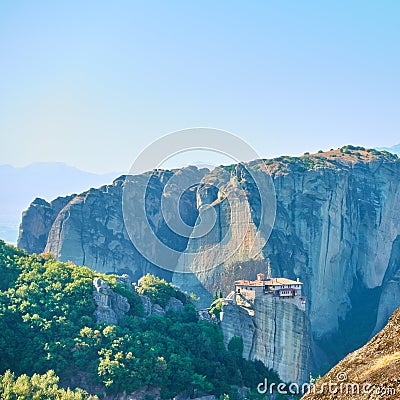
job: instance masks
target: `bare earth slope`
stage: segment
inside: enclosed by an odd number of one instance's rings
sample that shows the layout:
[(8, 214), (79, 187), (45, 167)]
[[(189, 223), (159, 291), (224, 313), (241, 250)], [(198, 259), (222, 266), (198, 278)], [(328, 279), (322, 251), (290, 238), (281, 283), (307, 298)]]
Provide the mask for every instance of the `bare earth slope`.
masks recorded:
[[(317, 381), (316, 390), (317, 394), (309, 393), (303, 397), (304, 400), (331, 399), (339, 400), (356, 399), (366, 399), (370, 400), (381, 399), (400, 399), (400, 308), (395, 311), (390, 319), (386, 327), (364, 346), (358, 350), (350, 354), (339, 363), (321, 379)], [(328, 384), (333, 382), (332, 391), (329, 388)], [(358, 387), (359, 389), (359, 394), (355, 391)], [(317, 393), (322, 390), (324, 393)], [(338, 393), (333, 393), (336, 389)]]

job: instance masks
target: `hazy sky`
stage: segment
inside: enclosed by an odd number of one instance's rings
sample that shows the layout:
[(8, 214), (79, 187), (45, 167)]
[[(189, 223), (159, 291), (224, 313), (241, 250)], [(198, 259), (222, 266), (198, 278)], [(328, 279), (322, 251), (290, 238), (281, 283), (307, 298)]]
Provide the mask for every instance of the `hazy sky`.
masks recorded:
[(153, 140), (171, 131), (194, 126), (216, 127), (235, 133), (250, 143), (264, 157), (327, 149), (351, 143), (374, 147), (400, 143), (400, 1), (203, 1), (33, 1), (1, 0), (0, 5), (0, 164), (24, 165), (36, 161), (61, 161), (92, 172), (121, 171), (127, 170), (137, 154)]

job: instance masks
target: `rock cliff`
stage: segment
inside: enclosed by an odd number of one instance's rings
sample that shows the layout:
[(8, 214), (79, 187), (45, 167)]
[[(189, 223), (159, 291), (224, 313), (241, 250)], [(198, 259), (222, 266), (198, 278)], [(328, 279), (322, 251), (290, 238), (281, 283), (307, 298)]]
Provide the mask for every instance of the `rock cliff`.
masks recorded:
[(103, 322), (112, 325), (117, 325), (119, 321), (123, 318), (130, 309), (130, 305), (126, 297), (114, 292), (109, 286), (108, 282), (96, 277), (93, 281), (94, 289), (94, 297), (96, 308), (94, 315), (97, 322)]
[[(135, 280), (147, 272), (172, 280), (185, 290), (197, 293), (203, 306), (211, 300), (211, 293), (221, 289), (225, 294), (232, 289), (235, 278), (256, 279), (256, 273), (264, 269), (266, 257), (271, 260), (272, 275), (293, 279), (300, 277), (304, 283), (303, 290), (308, 299), (307, 312), (311, 328), (312, 348), (317, 372), (332, 365), (340, 358), (363, 343), (373, 331), (381, 329), (392, 311), (399, 305), (398, 291), (400, 223), (400, 160), (392, 154), (368, 149), (346, 147), (338, 150), (299, 157), (282, 157), (272, 160), (251, 162), (248, 166), (255, 174), (272, 176), (276, 194), (276, 219), (269, 240), (259, 253), (252, 250), (269, 235), (269, 228), (260, 217), (259, 192), (250, 178), (242, 171), (238, 179), (232, 181), (230, 174), (235, 167), (218, 168), (210, 172), (191, 167), (180, 170), (173, 186), (164, 191), (174, 171), (154, 171), (146, 196), (147, 213), (154, 233), (178, 254), (172, 262), (191, 270), (191, 274), (172, 273), (159, 268), (142, 256), (132, 244), (124, 224), (121, 202), (124, 177), (119, 178), (111, 184), (63, 200), (62, 205), (36, 202), (25, 212), (20, 229), (19, 246), (30, 252), (50, 251), (59, 259), (85, 265), (101, 272), (127, 273)], [(185, 238), (175, 233), (169, 228), (161, 209), (162, 201), (168, 198), (180, 202), (180, 213), (196, 233), (196, 220), (215, 212), (215, 225), (208, 235), (199, 239), (194, 233)], [(201, 177), (203, 182), (187, 193), (183, 202), (177, 198), (180, 182), (186, 182), (189, 176)], [(339, 355), (330, 344), (339, 340), (338, 331), (344, 327), (351, 333), (343, 342), (343, 349)], [(133, 185), (143, 185), (145, 174), (134, 178)], [(355, 324), (354, 315), (364, 315), (364, 322)], [(227, 232), (229, 238), (219, 246), (214, 247)], [(140, 236), (144, 227), (137, 225), (135, 234)], [(143, 243), (151, 250), (151, 242), (144, 236)], [(221, 262), (221, 255), (230, 254), (228, 258)], [(238, 237), (245, 238), (239, 244)], [(205, 253), (199, 249), (211, 249)]]
[[(36, 199), (23, 214), (18, 241), (18, 246), (26, 250), (30, 253), (51, 252), (60, 260), (71, 261), (77, 265), (86, 265), (99, 272), (108, 273), (129, 274), (133, 280), (137, 280), (148, 272), (156, 274), (161, 277), (170, 278), (172, 274), (152, 264), (138, 252), (132, 244), (124, 223), (122, 208), (122, 192), (126, 177), (122, 176), (109, 185), (95, 189), (91, 189), (81, 194), (57, 199), (50, 203), (42, 199)], [(179, 252), (185, 249), (187, 240), (169, 229), (160, 207), (160, 197), (167, 182), (175, 174), (171, 171), (161, 171), (154, 174), (151, 178), (147, 198), (147, 205), (150, 209), (152, 226), (157, 236), (169, 246)], [(194, 224), (198, 214), (196, 203), (196, 192), (189, 192), (182, 198), (180, 210), (181, 214), (189, 224)], [(205, 170), (199, 170), (193, 166), (181, 171), (181, 177), (183, 181), (194, 175), (196, 180), (205, 174)], [(134, 182), (138, 187), (143, 184), (143, 176), (137, 176)], [(173, 190), (168, 194), (173, 197)]]
[(49, 203), (45, 199), (37, 198), (32, 202), (27, 210), (22, 213), (22, 220), (19, 231), (18, 246), (29, 251), (31, 253), (40, 253), (44, 251), (48, 240), (48, 236), (53, 224), (59, 213), (75, 196), (60, 197)]
[(304, 311), (300, 310), (295, 304), (269, 296), (264, 296), (256, 299), (254, 305), (254, 316), (250, 315), (245, 309), (233, 303), (228, 303), (224, 305), (221, 321), (221, 327), (224, 333), (224, 338), (226, 346), (233, 336), (243, 337), (243, 357), (254, 360), (260, 360), (267, 366), (278, 372), (282, 380), (286, 382), (295, 382), (301, 384), (308, 381), (310, 372), (310, 341), (309, 322)]
[[(126, 316), (130, 309), (130, 305), (127, 298), (111, 289), (109, 283), (98, 277), (93, 278), (93, 295), (96, 307), (94, 314), (96, 321), (100, 323), (106, 323), (110, 325), (118, 325), (121, 320)], [(154, 315), (165, 316), (169, 310), (177, 313), (184, 312), (184, 305), (181, 300), (171, 297), (163, 308), (158, 304), (152, 302), (150, 298), (137, 292), (137, 286), (132, 284), (130, 279), (127, 275), (117, 276), (117, 282), (123, 285), (129, 290), (137, 295), (141, 302), (143, 307), (143, 317), (148, 317)]]

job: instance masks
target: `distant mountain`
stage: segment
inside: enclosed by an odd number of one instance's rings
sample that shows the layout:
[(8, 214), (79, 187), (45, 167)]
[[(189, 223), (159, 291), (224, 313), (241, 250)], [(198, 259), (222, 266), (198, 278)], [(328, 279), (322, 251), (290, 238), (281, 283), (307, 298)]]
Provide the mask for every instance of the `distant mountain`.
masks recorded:
[(392, 153), (396, 154), (400, 156), (400, 144), (395, 145), (390, 147), (382, 147), (376, 148), (379, 150), (383, 150), (388, 151)]
[(27, 208), (34, 198), (39, 197), (51, 200), (56, 197), (63, 196), (73, 193), (81, 193), (89, 187), (97, 187), (101, 185), (109, 183), (119, 175), (118, 173), (100, 174), (95, 174), (80, 170), (63, 163), (42, 163), (34, 163), (22, 168), (18, 168), (8, 165), (0, 165), (0, 238), (10, 243), (16, 243), (18, 232), (18, 227), (21, 220), (21, 214), (23, 210)]

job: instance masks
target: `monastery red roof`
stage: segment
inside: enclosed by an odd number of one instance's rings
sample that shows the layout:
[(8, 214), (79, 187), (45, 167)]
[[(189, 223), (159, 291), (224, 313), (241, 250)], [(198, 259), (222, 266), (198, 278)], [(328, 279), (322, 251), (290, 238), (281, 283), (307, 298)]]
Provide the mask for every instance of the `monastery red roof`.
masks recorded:
[(272, 278), (268, 280), (241, 280), (235, 281), (235, 285), (238, 286), (273, 286), (294, 285), (301, 285), (304, 283), (284, 278)]

